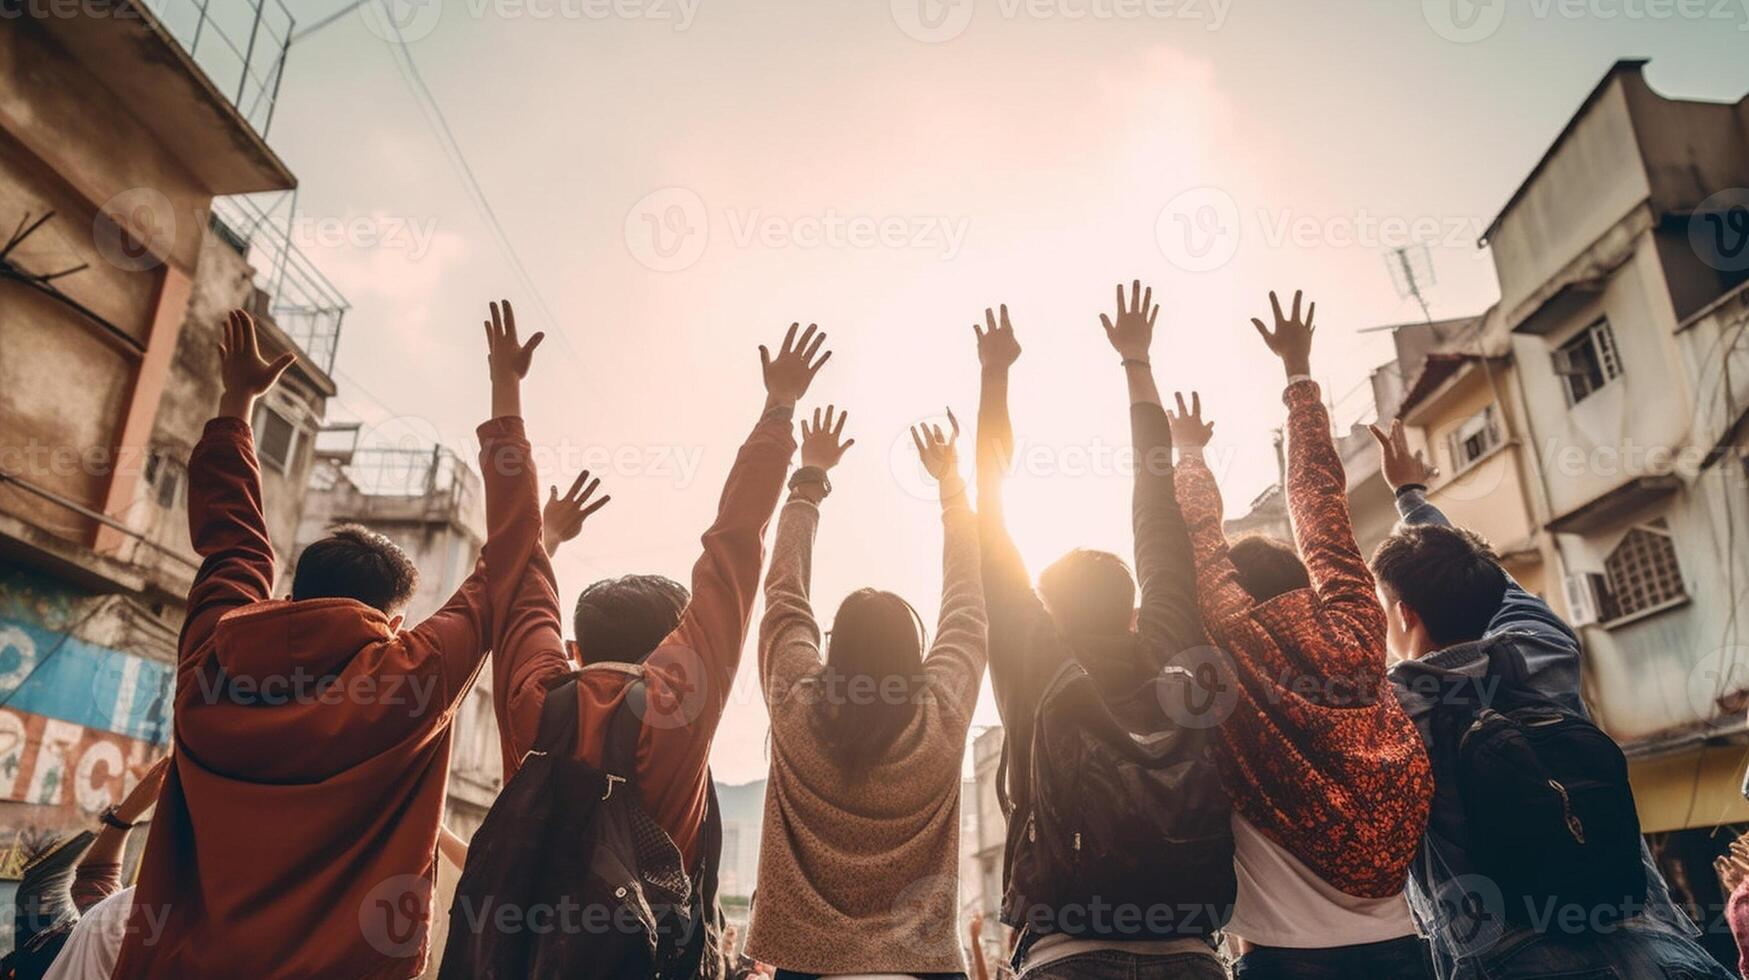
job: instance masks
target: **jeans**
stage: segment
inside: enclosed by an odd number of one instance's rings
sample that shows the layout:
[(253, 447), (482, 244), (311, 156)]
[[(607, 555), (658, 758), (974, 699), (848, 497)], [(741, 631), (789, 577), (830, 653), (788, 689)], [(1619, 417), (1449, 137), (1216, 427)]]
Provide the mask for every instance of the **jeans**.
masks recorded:
[(1227, 980), (1228, 972), (1219, 958), (1205, 954), (1183, 953), (1156, 955), (1135, 954), (1112, 950), (1102, 950), (1068, 956), (1022, 972), (1019, 980)]
[(1430, 980), (1434, 976), (1427, 944), (1417, 936), (1406, 936), (1377, 943), (1341, 947), (1311, 948), (1256, 947), (1239, 959), (1235, 971), (1235, 980)]
[(1567, 980), (1734, 980), (1734, 974), (1719, 964), (1701, 946), (1686, 937), (1663, 931), (1620, 928), (1610, 932), (1583, 936), (1565, 936), (1524, 932), (1517, 938), (1506, 936), (1491, 952), (1459, 964), (1451, 980), (1528, 980), (1532, 978), (1557, 978)]

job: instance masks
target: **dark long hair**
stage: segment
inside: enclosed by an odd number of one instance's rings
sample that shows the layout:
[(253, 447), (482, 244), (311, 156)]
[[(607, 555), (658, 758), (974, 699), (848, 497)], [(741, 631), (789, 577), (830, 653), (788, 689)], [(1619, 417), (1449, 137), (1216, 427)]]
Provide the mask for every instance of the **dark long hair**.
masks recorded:
[(813, 705), (815, 730), (830, 754), (851, 777), (860, 775), (889, 748), (913, 718), (922, 681), (922, 664), (925, 630), (921, 617), (907, 601), (893, 593), (865, 587), (847, 596), (836, 613), (828, 641), (825, 667)]

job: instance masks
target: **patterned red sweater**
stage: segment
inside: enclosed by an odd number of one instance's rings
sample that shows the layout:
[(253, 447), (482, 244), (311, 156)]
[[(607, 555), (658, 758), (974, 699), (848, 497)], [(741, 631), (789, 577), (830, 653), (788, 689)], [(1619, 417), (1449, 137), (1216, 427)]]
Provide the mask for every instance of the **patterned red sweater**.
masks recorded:
[(1287, 497), (1294, 535), (1312, 584), (1259, 604), (1239, 583), (1222, 529), (1222, 502), (1214, 476), (1200, 457), (1189, 455), (1177, 467), (1176, 484), (1196, 558), (1199, 603), (1211, 641), (1224, 650), (1236, 697), (1232, 716), (1222, 725), (1219, 749), (1235, 809), (1336, 888), (1359, 897), (1384, 898), (1401, 891), (1428, 818), (1433, 782), (1421, 738), (1391, 691), (1385, 672), (1385, 617), (1352, 530), (1343, 471), (1316, 383), (1304, 380), (1289, 386), (1284, 396), (1289, 408)]

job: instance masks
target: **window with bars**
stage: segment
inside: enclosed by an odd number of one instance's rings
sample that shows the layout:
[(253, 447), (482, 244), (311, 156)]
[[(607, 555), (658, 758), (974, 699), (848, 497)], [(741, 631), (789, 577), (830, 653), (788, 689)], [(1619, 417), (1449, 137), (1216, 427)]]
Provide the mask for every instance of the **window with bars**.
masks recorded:
[(1553, 351), (1555, 371), (1563, 379), (1568, 405), (1575, 405), (1622, 375), (1622, 365), (1609, 320), (1601, 319)]
[(1598, 594), (1600, 617), (1606, 621), (1623, 618), (1671, 604), (1688, 596), (1668, 522), (1661, 518), (1631, 529), (1605, 561), (1605, 574), (1593, 583)]
[(1489, 406), (1465, 420), (1447, 434), (1447, 448), (1451, 472), (1455, 474), (1475, 463), (1502, 444), (1503, 440), (1494, 404)]

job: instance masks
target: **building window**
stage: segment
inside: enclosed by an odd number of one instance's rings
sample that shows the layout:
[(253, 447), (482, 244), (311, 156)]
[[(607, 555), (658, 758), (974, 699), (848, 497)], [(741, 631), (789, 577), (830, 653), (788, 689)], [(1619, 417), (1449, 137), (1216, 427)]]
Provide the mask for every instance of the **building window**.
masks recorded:
[(295, 454), (298, 434), (292, 422), (263, 403), (258, 408), (254, 427), (257, 455), (262, 464), (273, 468), (282, 474), (289, 474)]
[(1622, 374), (1622, 366), (1609, 322), (1605, 319), (1597, 322), (1558, 348), (1553, 354), (1555, 370), (1564, 383), (1568, 404), (1576, 405)]
[(1453, 474), (1460, 472), (1480, 460), (1502, 444), (1503, 438), (1494, 405), (1489, 405), (1480, 412), (1468, 418), (1447, 434), (1448, 452)]
[(1668, 522), (1662, 518), (1631, 529), (1605, 561), (1605, 575), (1593, 577), (1593, 585), (1599, 599), (1599, 615), (1606, 622), (1671, 605), (1686, 598), (1687, 594)]

